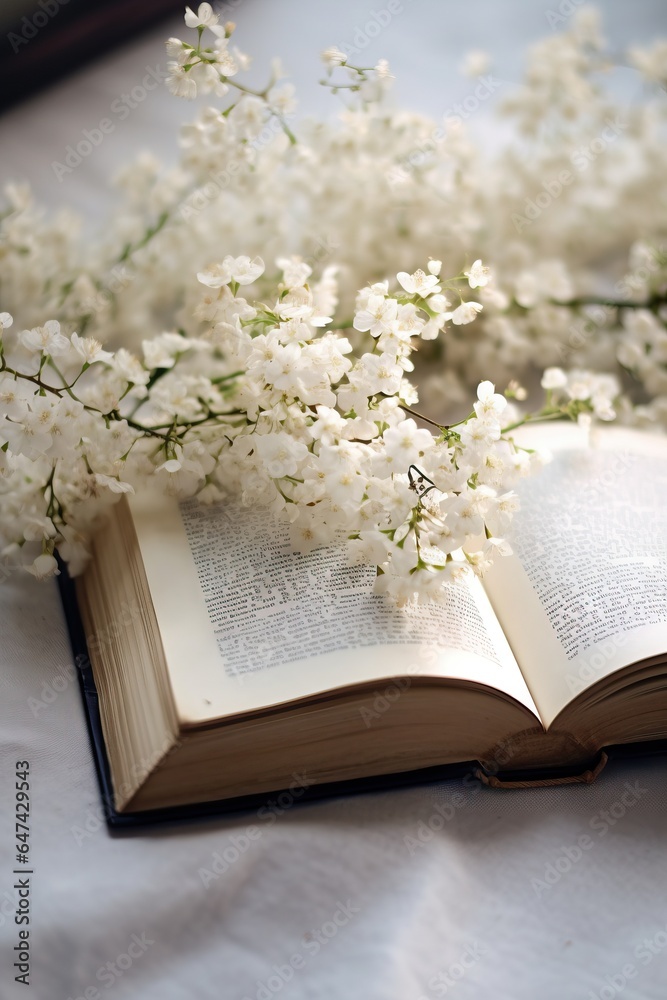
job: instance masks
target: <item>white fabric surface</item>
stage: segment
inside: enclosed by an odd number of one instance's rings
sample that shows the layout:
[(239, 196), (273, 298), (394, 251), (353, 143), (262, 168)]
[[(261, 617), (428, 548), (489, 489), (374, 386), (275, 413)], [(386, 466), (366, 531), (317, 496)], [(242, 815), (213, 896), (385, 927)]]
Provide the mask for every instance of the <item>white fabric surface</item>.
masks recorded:
[[(338, 799), (289, 809), (274, 822), (249, 815), (113, 837), (100, 820), (100, 804), (77, 682), (65, 678), (72, 658), (55, 587), (14, 575), (0, 586), (3, 619), (0, 679), (0, 998), (31, 996), (39, 1000), (108, 997), (120, 1000), (170, 1000), (259, 997), (391, 1000), (446, 996), (516, 1000), (623, 997), (627, 1000), (663, 1000), (667, 993), (667, 891), (665, 783), (667, 760), (613, 766), (593, 786), (501, 793), (455, 781), (409, 790)], [(2, 178), (27, 176), (52, 204), (66, 199), (96, 216), (105, 201), (104, 186), (115, 165), (140, 143), (171, 155), (173, 128), (186, 107), (155, 91), (75, 173), (58, 185), (49, 164), (87, 127), (93, 127), (120, 93), (141, 80), (147, 67), (165, 63), (160, 40), (177, 29), (175, 22), (0, 119)], [(465, 49), (486, 46), (498, 53), (501, 76), (516, 79), (516, 58), (526, 40), (548, 30), (543, 6), (525, 3), (454, 5), (414, 1), (367, 50), (372, 57), (389, 56), (404, 100), (437, 114), (444, 95), (466, 95), (453, 73)], [(326, 43), (351, 41), (371, 8), (341, 0), (333, 5), (245, 0), (230, 13), (240, 24), (240, 43), (263, 60), (269, 53), (282, 52), (301, 89), (318, 74), (314, 53)], [(14, 863), (14, 764), (25, 758), (31, 763), (33, 893), (31, 930), (32, 992), (14, 983), (13, 867)], [(647, 38), (660, 23), (660, 2), (609, 3), (610, 33), (620, 47), (628, 37)], [(199, 872), (226, 850), (233, 862), (206, 887)], [(127, 953), (133, 934), (144, 943), (121, 976), (103, 968)], [(34, 701), (59, 690), (51, 704), (36, 714)], [(429, 822), (438, 830), (419, 847), (417, 837)], [(638, 784), (638, 799), (626, 794), (626, 783)], [(260, 832), (252, 841), (243, 839), (250, 825)], [(292, 955), (298, 968), (284, 983)]]

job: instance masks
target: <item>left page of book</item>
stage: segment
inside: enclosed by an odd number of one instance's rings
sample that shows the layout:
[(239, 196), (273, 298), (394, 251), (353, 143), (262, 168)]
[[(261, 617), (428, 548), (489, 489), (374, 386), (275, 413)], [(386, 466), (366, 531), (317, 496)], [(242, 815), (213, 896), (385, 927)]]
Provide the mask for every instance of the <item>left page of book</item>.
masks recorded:
[(498, 689), (535, 713), (534, 703), (489, 601), (478, 580), (449, 585), (446, 603), (397, 608), (385, 597), (373, 594), (374, 567), (347, 565), (343, 546), (332, 546), (304, 554), (292, 553), (287, 528), (262, 509), (219, 504), (209, 508), (191, 500), (180, 505), (170, 498), (132, 498), (131, 509), (164, 648), (179, 716), (190, 724), (264, 708), (383, 678), (414, 676), (450, 678)]

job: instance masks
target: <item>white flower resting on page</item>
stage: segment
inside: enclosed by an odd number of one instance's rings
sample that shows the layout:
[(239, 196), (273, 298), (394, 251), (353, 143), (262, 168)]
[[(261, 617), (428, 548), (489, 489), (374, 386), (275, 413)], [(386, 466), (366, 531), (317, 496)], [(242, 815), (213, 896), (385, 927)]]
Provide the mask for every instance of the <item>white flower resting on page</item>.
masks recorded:
[[(7, 504), (0, 521), (5, 557), (41, 579), (57, 573), (56, 550), (77, 573), (85, 566), (87, 537), (105, 508), (152, 479), (177, 496), (198, 496), (207, 503), (234, 494), (288, 523), (293, 546), (301, 552), (329, 543), (347, 544), (351, 563), (368, 562), (377, 567), (377, 589), (398, 602), (441, 599), (444, 585), (468, 572), (480, 573), (511, 549), (505, 539), (519, 501), (512, 487), (537, 461), (505, 432), (542, 415), (607, 417), (616, 389), (610, 381), (578, 371), (556, 378), (552, 369), (544, 375), (549, 394), (544, 414), (509, 418), (508, 398), (487, 381), (480, 383), (470, 416), (448, 426), (436, 424), (412, 410), (418, 394), (405, 375), (412, 370), (411, 355), (435, 316), (438, 331), (447, 327), (446, 314), (429, 306), (440, 293), (439, 264), (361, 289), (351, 327), (360, 333), (356, 346), (319, 313), (320, 289), (309, 286), (310, 268), (296, 257), (279, 259), (282, 275), (273, 293), (260, 302), (243, 299), (238, 287), (255, 282), (265, 271), (262, 259), (243, 256), (212, 263), (199, 272), (202, 325), (196, 339), (169, 330), (143, 342), (142, 359), (122, 348), (115, 354), (102, 350), (94, 339), (62, 334), (57, 322), (10, 335), (11, 317), (3, 316), (0, 451)], [(335, 278), (327, 276), (327, 297), (335, 305)], [(446, 282), (450, 288), (467, 281), (464, 275)]]

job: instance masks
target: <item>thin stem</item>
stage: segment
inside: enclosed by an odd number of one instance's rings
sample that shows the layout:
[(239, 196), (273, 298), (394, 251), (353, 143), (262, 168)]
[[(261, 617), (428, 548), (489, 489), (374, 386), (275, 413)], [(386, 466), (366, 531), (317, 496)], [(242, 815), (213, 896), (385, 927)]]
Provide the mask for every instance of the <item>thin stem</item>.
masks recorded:
[(428, 417), (411, 408), (406, 405), (399, 403), (400, 408), (414, 416), (436, 427), (441, 431), (449, 429), (445, 426), (440, 424)]
[(506, 434), (530, 422), (551, 420), (564, 418), (568, 415), (560, 409), (550, 413), (527, 414), (521, 419), (509, 425), (501, 430), (501, 434)]
[(667, 303), (667, 296), (656, 294), (640, 302), (629, 300), (617, 300), (593, 296), (585, 296), (558, 303), (553, 300), (555, 304), (562, 305), (573, 308), (577, 308), (592, 305), (598, 305), (618, 309), (637, 309), (644, 308), (653, 310), (660, 306)]

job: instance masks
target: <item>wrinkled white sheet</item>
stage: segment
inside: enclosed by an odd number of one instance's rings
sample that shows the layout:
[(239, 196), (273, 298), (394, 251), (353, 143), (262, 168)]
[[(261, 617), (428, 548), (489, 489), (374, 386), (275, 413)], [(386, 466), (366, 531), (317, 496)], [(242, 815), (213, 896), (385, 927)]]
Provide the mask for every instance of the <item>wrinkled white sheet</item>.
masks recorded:
[[(663, 1000), (667, 994), (667, 867), (665, 790), (667, 761), (646, 761), (610, 768), (593, 786), (503, 793), (456, 782), (295, 807), (278, 817), (248, 815), (122, 837), (110, 835), (100, 818), (100, 803), (77, 684), (66, 669), (71, 657), (56, 588), (14, 575), (1, 585), (0, 697), (0, 998), (154, 1000), (285, 997), (294, 1000), (413, 1000), (446, 996), (503, 1000), (611, 1000)], [(179, 30), (174, 22), (0, 119), (1, 176), (29, 177), (44, 198), (78, 204), (93, 218), (106, 202), (102, 189), (114, 167), (138, 144), (173, 152), (173, 125), (189, 108), (155, 91), (78, 170), (59, 184), (50, 165), (83, 130), (94, 126), (119, 94), (141, 80), (148, 66), (165, 65), (161, 39)], [(542, 5), (480, 3), (465, 6), (414, 1), (368, 48), (369, 57), (389, 56), (404, 99), (435, 114), (444, 110), (442, 94), (465, 97), (467, 83), (455, 81), (454, 70), (466, 48), (487, 47), (499, 53), (500, 76), (516, 79), (515, 60), (526, 39), (549, 30)], [(371, 16), (367, 7), (348, 1), (329, 5), (244, 0), (227, 6), (240, 27), (240, 44), (258, 57), (281, 51), (301, 88), (320, 73), (313, 53), (331, 42), (350, 42)], [(32, 963), (30, 992), (13, 980), (15, 843), (13, 806), (15, 762), (28, 759), (31, 765)], [(609, 3), (610, 33), (620, 44), (665, 25), (659, 2)]]

